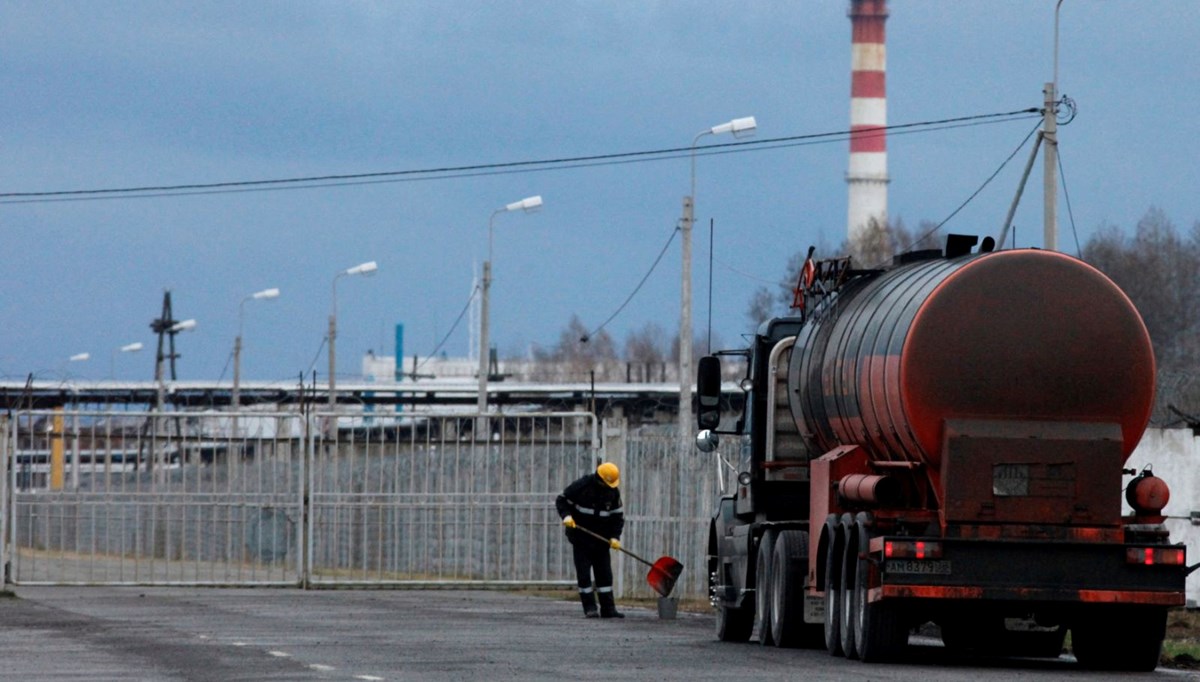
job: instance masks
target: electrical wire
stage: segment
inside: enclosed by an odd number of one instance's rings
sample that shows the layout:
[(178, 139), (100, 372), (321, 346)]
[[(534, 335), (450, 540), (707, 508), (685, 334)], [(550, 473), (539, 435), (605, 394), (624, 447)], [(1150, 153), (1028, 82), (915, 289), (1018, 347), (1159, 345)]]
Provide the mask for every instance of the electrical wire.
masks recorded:
[(851, 136), (866, 138), (880, 135), (925, 132), (1014, 120), (1036, 113), (1038, 109), (1023, 109), (1014, 111), (892, 125), (866, 131), (840, 131), (725, 143), (698, 147), (684, 147), (572, 157), (434, 168), (347, 174), (332, 174), (290, 178), (93, 189), (26, 192), (0, 192), (0, 203), (40, 203), (121, 198), (136, 198), (313, 188), (469, 177), (546, 170), (553, 168), (573, 168), (678, 158), (695, 154), (699, 156), (843, 141)]
[[(315, 354), (313, 360), (310, 364), (307, 371), (309, 373), (313, 372), (316, 364), (320, 357), (321, 353), (325, 346), (328, 340), (328, 336), (322, 338), (322, 341)], [(314, 376), (314, 383), (315, 381), (315, 374)]]
[(1056, 156), (1059, 174), (1069, 218), (1071, 225), (1077, 251), (1077, 257), (1082, 260), (1082, 253), (1075, 221), (1068, 191), (1065, 174), (1062, 163), (1062, 159), (1061, 148), (1058, 148)]
[(580, 343), (586, 343), (589, 339), (597, 334), (625, 308), (642, 287), (660, 263), (667, 251), (675, 236), (681, 230), (677, 225), (671, 232), (669, 237), (656, 259), (637, 285), (621, 305), (602, 323), (592, 331), (580, 339)]
[[(413, 368), (414, 374), (431, 358), (436, 356), (448, 340), (462, 320), (476, 296), (480, 292), (480, 288), (477, 284), (473, 289), (466, 303), (449, 330), (429, 355)], [(397, 358), (397, 363), (401, 363), (403, 358)]]
[[(1025, 137), (1021, 142), (983, 183), (942, 221), (916, 239), (914, 243), (919, 243), (935, 233), (957, 215), (987, 187), (1038, 131), (1041, 124), (1040, 121)], [(887, 263), (879, 263), (874, 268), (883, 267)]]

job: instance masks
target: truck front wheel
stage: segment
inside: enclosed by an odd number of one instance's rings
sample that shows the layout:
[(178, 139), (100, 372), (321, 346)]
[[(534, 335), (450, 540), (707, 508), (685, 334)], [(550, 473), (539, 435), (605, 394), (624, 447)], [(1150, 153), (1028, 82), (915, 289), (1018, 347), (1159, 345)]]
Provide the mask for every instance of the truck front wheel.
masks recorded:
[(755, 584), (755, 623), (754, 628), (757, 632), (759, 642), (763, 645), (770, 645), (775, 643), (772, 631), (771, 603), (772, 599), (771, 595), (772, 581), (771, 572), (776, 535), (775, 530), (767, 529), (763, 533), (760, 539), (756, 557)]
[(745, 607), (737, 608), (724, 605), (718, 605), (715, 622), (717, 640), (731, 642), (746, 642), (750, 637), (753, 625), (753, 610)]

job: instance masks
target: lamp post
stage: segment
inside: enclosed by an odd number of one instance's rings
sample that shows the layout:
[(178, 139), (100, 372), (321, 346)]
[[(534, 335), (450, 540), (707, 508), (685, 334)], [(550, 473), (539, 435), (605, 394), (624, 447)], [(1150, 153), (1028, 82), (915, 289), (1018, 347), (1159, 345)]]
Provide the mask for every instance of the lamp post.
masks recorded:
[(115, 357), (118, 352), (123, 353), (137, 352), (142, 350), (145, 346), (140, 342), (136, 342), (124, 345), (112, 351), (110, 359), (110, 379), (115, 379)]
[(330, 410), (334, 410), (336, 406), (336, 369), (335, 360), (336, 354), (335, 349), (337, 302), (336, 287), (338, 279), (344, 276), (361, 275), (368, 275), (377, 271), (377, 262), (369, 261), (355, 266), (340, 272), (334, 277), (332, 287), (332, 304), (328, 330), (329, 344), (329, 392), (328, 400)]
[(483, 264), (480, 318), (478, 388), (477, 409), (480, 415), (479, 426), (486, 428), (486, 421), (483, 416), (487, 411), (488, 400), (487, 389), (490, 370), (489, 327), (489, 298), (491, 278), (491, 262), (492, 258), (494, 221), (497, 215), (518, 210), (528, 213), (538, 210), (543, 204), (542, 196), (536, 195), (506, 205), (492, 212), (489, 219), (488, 234), (488, 258)]
[(692, 395), (692, 308), (691, 243), (694, 212), (696, 146), (702, 136), (731, 133), (736, 137), (753, 134), (756, 128), (756, 122), (753, 116), (732, 120), (703, 131), (696, 135), (691, 146), (690, 194), (683, 199), (683, 215), (681, 223), (681, 246), (682, 256), (681, 279), (681, 307), (679, 353), (679, 380), (680, 384), (679, 415), (679, 436), (685, 448), (691, 440), (689, 436)]
[[(240, 358), (244, 326), (244, 306), (246, 302), (253, 300), (268, 300), (276, 298), (280, 295), (280, 290), (276, 288), (270, 288), (253, 293), (243, 298), (239, 304), (238, 334), (235, 339), (233, 365), (233, 386), (231, 398), (231, 407), (235, 410), (240, 409)], [(237, 436), (237, 430), (235, 424), (234, 435)]]

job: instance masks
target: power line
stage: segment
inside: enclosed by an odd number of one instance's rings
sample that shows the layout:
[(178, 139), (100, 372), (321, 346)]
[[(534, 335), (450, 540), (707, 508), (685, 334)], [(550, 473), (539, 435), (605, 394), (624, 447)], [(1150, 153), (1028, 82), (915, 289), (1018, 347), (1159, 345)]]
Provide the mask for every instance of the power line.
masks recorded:
[[(918, 243), (934, 234), (950, 221), (970, 203), (992, 182), (1033, 136), (1038, 130), (1040, 123), (1031, 130), (986, 180), (943, 220), (916, 239), (913, 243)], [(873, 267), (883, 267), (882, 263)]]
[[(454, 332), (466, 313), (480, 291), (480, 287), (477, 284), (473, 289), (467, 301), (449, 330), (443, 337), (430, 354), (425, 357), (420, 363), (414, 366), (414, 374), (431, 358), (436, 356)], [(397, 362), (402, 364), (403, 358), (397, 358)], [(398, 364), (398, 368), (403, 366)]]
[(1062, 163), (1062, 159), (1061, 148), (1056, 155), (1059, 174), (1064, 195), (1067, 210), (1075, 242), (1077, 253), (1077, 257), (1082, 260), (1082, 253), (1075, 221), (1069, 195), (1065, 173)]
[(640, 290), (647, 280), (657, 267), (666, 253), (676, 234), (680, 231), (679, 227), (675, 227), (672, 231), (662, 249), (653, 263), (637, 285), (624, 301), (608, 318), (592, 331), (580, 339), (580, 343), (585, 343), (597, 334), (623, 310)]
[[(553, 168), (573, 168), (670, 159), (694, 154), (706, 155), (827, 143), (841, 141), (851, 136), (851, 130), (722, 143), (695, 148), (683, 147), (583, 156), (432, 168), (347, 174), (332, 174), (289, 178), (92, 189), (25, 192), (0, 192), (0, 204), (133, 198), (295, 189), (465, 177), (546, 170)], [(855, 131), (852, 135), (859, 137), (926, 132), (987, 123), (997, 123), (1037, 114), (1040, 110), (1031, 108), (1019, 110), (886, 126), (868, 131)]]

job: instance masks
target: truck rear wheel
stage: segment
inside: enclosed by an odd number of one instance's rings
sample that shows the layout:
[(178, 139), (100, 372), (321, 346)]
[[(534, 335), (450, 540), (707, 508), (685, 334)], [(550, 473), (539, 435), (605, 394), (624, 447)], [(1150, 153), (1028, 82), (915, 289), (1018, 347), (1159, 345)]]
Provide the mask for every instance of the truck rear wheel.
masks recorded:
[(840, 638), (841, 648), (845, 656), (850, 659), (859, 659), (858, 643), (854, 637), (858, 629), (857, 618), (858, 614), (856, 584), (858, 561), (858, 538), (853, 521), (848, 514), (843, 516), (841, 524), (844, 538), (844, 551), (841, 563), (840, 594)]
[(1149, 672), (1156, 668), (1160, 660), (1163, 641), (1165, 637), (1167, 611), (1162, 607), (1104, 606), (1081, 612), (1071, 627), (1073, 653), (1081, 665), (1089, 669)]
[(840, 609), (841, 603), (840, 584), (843, 547), (842, 537), (836, 523), (831, 520), (826, 522), (827, 544), (824, 568), (824, 633), (825, 647), (830, 654), (836, 656), (843, 655), (840, 636), (841, 613)]
[(804, 622), (804, 584), (807, 571), (808, 533), (798, 530), (787, 530), (780, 533), (775, 545), (771, 575), (771, 597), (770, 610), (772, 635), (776, 644), (781, 647), (819, 647), (818, 625), (810, 625)]
[(772, 579), (771, 572), (776, 534), (774, 530), (766, 529), (760, 539), (756, 557), (755, 606), (754, 629), (758, 634), (758, 639), (761, 645), (770, 645), (775, 643), (772, 631), (772, 623), (770, 607), (772, 600), (771, 592), (772, 586)]

